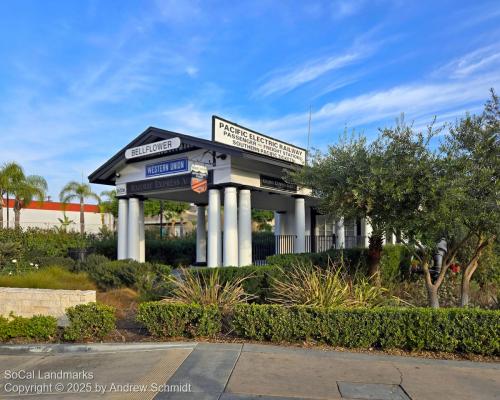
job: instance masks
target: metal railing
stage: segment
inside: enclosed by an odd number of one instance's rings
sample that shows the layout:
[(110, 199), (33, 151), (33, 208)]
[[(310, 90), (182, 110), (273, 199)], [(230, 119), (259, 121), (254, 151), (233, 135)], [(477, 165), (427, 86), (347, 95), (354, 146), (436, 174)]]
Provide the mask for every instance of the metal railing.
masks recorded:
[[(296, 239), (296, 235), (254, 235), (252, 241), (252, 261), (254, 265), (265, 265), (267, 257), (276, 254), (287, 254), (294, 253)], [(335, 248), (335, 235), (305, 235), (305, 251), (306, 253), (326, 251)]]
[(365, 243), (367, 242), (367, 237), (365, 236), (358, 235), (356, 236), (345, 236), (345, 243), (344, 247), (348, 249), (351, 248), (361, 247), (365, 247)]

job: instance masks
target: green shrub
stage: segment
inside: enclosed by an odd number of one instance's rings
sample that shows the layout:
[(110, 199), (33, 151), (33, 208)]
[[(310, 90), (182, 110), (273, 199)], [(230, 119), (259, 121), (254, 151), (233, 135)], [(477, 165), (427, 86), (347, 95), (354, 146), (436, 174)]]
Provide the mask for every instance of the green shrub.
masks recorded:
[(202, 336), (202, 337), (218, 335), (222, 328), (222, 316), (217, 306), (204, 306), (192, 304), (156, 302), (147, 302), (139, 305), (137, 316), (137, 320), (144, 325), (151, 335), (162, 338), (179, 336), (196, 337)]
[(32, 261), (37, 263), (40, 268), (56, 266), (57, 267), (61, 267), (65, 268), (69, 270), (74, 270), (75, 265), (75, 261), (69, 257), (51, 256), (41, 256), (43, 257), (38, 257)]
[(4, 341), (13, 338), (19, 338), (21, 337), (38, 340), (47, 340), (52, 338), (55, 336), (57, 328), (57, 322), (56, 318), (49, 316), (45, 316), (39, 315), (28, 318), (11, 315), (9, 319), (0, 316), (0, 341)]
[(81, 271), (89, 272), (97, 269), (100, 265), (110, 261), (108, 258), (100, 254), (89, 254), (85, 259), (83, 262), (76, 262), (74, 266), (74, 270)]
[(470, 309), (391, 308), (386, 307), (371, 309), (324, 308), (297, 306), (288, 308), (275, 305), (242, 304), (235, 307), (231, 325), (236, 336), (248, 339), (294, 342), (308, 340), (313, 340), (331, 345), (352, 348), (360, 347), (395, 348), (410, 350), (422, 350), (473, 353), (489, 355), (500, 355), (500, 311)]
[(402, 245), (394, 245), (388, 244), (383, 247), (380, 263), (381, 280), (383, 284), (390, 284), (399, 281), (403, 278), (403, 271), (405, 267), (409, 267), (410, 263), (410, 255), (407, 249)]
[(255, 297), (253, 301), (260, 302), (265, 302), (270, 296), (270, 290), (273, 278), (278, 278), (282, 273), (280, 268), (273, 266), (249, 266), (245, 267), (197, 268), (190, 269), (187, 271), (195, 276), (199, 276), (206, 281), (208, 280), (210, 275), (214, 273), (214, 271), (218, 271), (220, 283), (223, 285), (229, 282), (244, 279), (242, 282), (242, 287), (246, 293)]
[(68, 308), (66, 311), (69, 321), (69, 326), (64, 331), (64, 338), (71, 341), (82, 340), (102, 339), (116, 328), (115, 310), (113, 307), (97, 303), (87, 303)]
[[(183, 238), (151, 239), (146, 240), (146, 259), (152, 263), (159, 263), (169, 265), (176, 267), (192, 265), (195, 261), (196, 253), (196, 242), (194, 238), (190, 236)], [(91, 246), (97, 254), (103, 255), (110, 259), (116, 259), (117, 249), (117, 239), (114, 237), (107, 237), (92, 242)]]
[(310, 264), (324, 268), (328, 266), (332, 263), (341, 263), (346, 266), (347, 269), (353, 272), (358, 269), (365, 270), (367, 263), (367, 249), (359, 248), (354, 248), (352, 249), (332, 249), (326, 252), (314, 253), (286, 254), (274, 255), (267, 257), (267, 261), (268, 265), (273, 265), (285, 268), (298, 264)]
[[(344, 265), (352, 276), (358, 271), (367, 272), (368, 250), (363, 248), (354, 248), (350, 249), (332, 249), (328, 251), (319, 253), (284, 254), (268, 256), (267, 261), (268, 265), (272, 265), (287, 268), (297, 264), (304, 265), (311, 264), (323, 268), (328, 267), (331, 263)], [(409, 263), (409, 255), (406, 249), (401, 245), (385, 245), (383, 249), (380, 263), (380, 267), (382, 282), (386, 285), (396, 281), (400, 276), (400, 268), (403, 263)]]
[(494, 284), (500, 286), (500, 242), (498, 240), (486, 248), (479, 259), (477, 269), (474, 274), (472, 278), (473, 280), (478, 282), (482, 286), (489, 284)]
[(154, 299), (166, 295), (170, 286), (167, 278), (171, 271), (169, 266), (159, 264), (141, 263), (131, 260), (119, 260), (111, 261), (101, 256), (88, 257), (90, 258), (82, 265), (101, 290), (104, 290), (123, 287), (130, 287), (137, 288), (145, 299), (149, 298)]
[(0, 275), (0, 287), (36, 288), (41, 289), (72, 289), (83, 290), (94, 289), (95, 285), (93, 283), (88, 277), (86, 273), (74, 273), (60, 267), (49, 267), (39, 270), (35, 270), (17, 275)]
[(0, 229), (0, 242), (15, 242), (21, 245), (22, 253), (21, 258), (29, 261), (41, 257), (51, 256), (58, 257), (66, 257), (68, 254), (68, 249), (85, 246), (88, 241), (88, 236), (82, 237), (78, 232), (65, 232), (54, 229), (48, 229), (30, 228), (24, 229), (19, 228), (15, 229)]
[(92, 270), (87, 270), (90, 276), (101, 290), (123, 287), (133, 287), (136, 282), (136, 275), (141, 266), (141, 263), (131, 260), (116, 260), (114, 261), (109, 261), (102, 263), (95, 264)]
[(173, 287), (170, 276), (172, 268), (166, 265), (160, 264), (152, 264), (146, 263), (145, 268), (144, 268), (136, 274), (136, 281), (135, 285), (142, 301), (151, 301), (160, 299), (168, 296), (171, 292)]
[[(0, 271), (12, 262), (13, 259), (17, 260), (21, 258), (21, 244), (17, 242), (13, 241), (9, 241), (0, 241)], [(0, 229), (0, 233), (2, 232)]]

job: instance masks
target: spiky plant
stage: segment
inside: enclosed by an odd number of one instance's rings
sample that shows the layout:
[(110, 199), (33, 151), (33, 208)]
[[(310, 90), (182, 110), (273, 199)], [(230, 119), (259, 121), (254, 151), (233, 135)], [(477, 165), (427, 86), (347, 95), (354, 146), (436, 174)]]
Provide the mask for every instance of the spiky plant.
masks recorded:
[(173, 287), (171, 295), (163, 300), (169, 302), (180, 302), (188, 304), (194, 303), (201, 305), (217, 305), (223, 314), (227, 313), (237, 304), (244, 303), (254, 297), (245, 292), (241, 284), (249, 277), (239, 278), (222, 283), (217, 269), (207, 275), (194, 274), (185, 269), (182, 269), (180, 278), (171, 277)]
[(286, 277), (283, 279), (274, 279), (272, 283), (272, 290), (274, 297), (270, 301), (287, 306), (298, 305), (302, 305), (328, 307), (343, 306), (349, 301), (350, 293), (350, 289), (349, 284), (345, 281), (340, 268), (336, 270), (332, 268), (323, 269), (315, 266), (303, 264), (297, 264), (281, 275)]
[(347, 273), (345, 268), (342, 264), (330, 264), (325, 268), (304, 264), (297, 264), (282, 274), (284, 278), (272, 280), (272, 289), (274, 296), (270, 301), (287, 306), (300, 305), (327, 307), (375, 307), (397, 303), (399, 299), (388, 295), (388, 289), (374, 285), (370, 279), (358, 272), (351, 278)]

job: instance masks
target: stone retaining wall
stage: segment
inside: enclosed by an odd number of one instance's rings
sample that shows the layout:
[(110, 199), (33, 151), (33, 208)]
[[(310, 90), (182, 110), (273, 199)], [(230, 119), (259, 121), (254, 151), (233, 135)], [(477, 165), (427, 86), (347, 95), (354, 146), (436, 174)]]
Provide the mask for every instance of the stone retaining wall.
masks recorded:
[(30, 317), (34, 315), (48, 315), (56, 317), (59, 325), (63, 326), (67, 324), (67, 318), (64, 311), (69, 307), (90, 302), (96, 302), (96, 291), (90, 290), (80, 291), (82, 290), (63, 290), (41, 289), (19, 288), (8, 288), (0, 287), (0, 315), (7, 316), (12, 312), (16, 315), (26, 317)]

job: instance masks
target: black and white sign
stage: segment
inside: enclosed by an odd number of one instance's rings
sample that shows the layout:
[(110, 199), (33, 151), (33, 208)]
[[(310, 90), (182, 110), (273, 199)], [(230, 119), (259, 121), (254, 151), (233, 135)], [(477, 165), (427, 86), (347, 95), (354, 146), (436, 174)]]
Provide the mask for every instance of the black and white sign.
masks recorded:
[(212, 138), (213, 141), (221, 143), (263, 155), (301, 165), (305, 165), (306, 157), (306, 150), (269, 137), (238, 125), (232, 122), (228, 121), (216, 116), (212, 116), (212, 129), (213, 127)]
[(125, 158), (129, 159), (146, 156), (153, 154), (160, 153), (167, 151), (176, 149), (180, 147), (181, 143), (180, 137), (173, 138), (140, 146), (132, 148), (126, 150), (125, 154)]
[(293, 192), (297, 192), (297, 185), (288, 183), (284, 181), (284, 180), (280, 178), (263, 175), (260, 175), (260, 186), (263, 187), (271, 188), (280, 190), (285, 191)]

